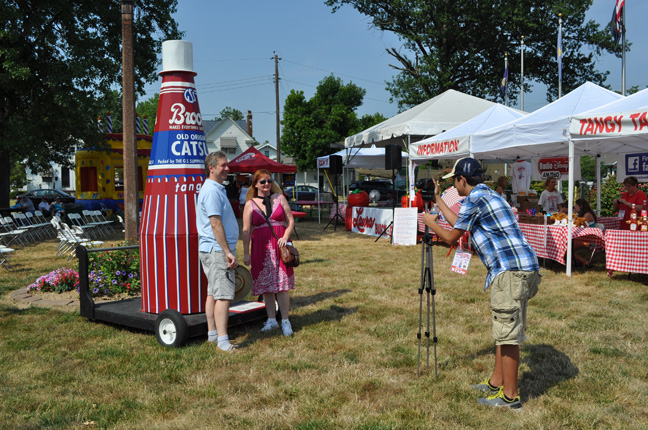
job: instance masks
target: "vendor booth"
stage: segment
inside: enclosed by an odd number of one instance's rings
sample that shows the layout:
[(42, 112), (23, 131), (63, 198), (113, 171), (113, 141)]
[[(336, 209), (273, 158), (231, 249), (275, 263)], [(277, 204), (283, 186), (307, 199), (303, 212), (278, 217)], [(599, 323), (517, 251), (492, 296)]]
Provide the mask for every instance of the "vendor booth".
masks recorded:
[(229, 162), (229, 170), (233, 173), (253, 173), (260, 169), (266, 169), (273, 173), (296, 173), (297, 169), (296, 165), (286, 165), (273, 160), (260, 153), (255, 147), (252, 146), (240, 155)]
[[(575, 116), (571, 120), (570, 127), (571, 143), (574, 151), (588, 151), (596, 153), (618, 153), (617, 179), (620, 183), (628, 176), (634, 176), (641, 182), (648, 182), (648, 89), (628, 97)], [(610, 229), (605, 232), (606, 265), (609, 275), (613, 271), (622, 271), (632, 273), (648, 273), (648, 233), (614, 229)]]

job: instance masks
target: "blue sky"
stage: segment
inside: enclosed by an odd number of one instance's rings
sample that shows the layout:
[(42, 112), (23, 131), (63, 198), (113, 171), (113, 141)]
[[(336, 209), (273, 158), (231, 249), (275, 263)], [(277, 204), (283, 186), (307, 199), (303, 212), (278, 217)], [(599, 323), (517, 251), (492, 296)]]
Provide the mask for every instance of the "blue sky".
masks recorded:
[[(395, 35), (371, 28), (369, 19), (347, 6), (333, 14), (322, 0), (248, 0), (226, 1), (200, 0), (178, 0), (178, 11), (174, 16), (185, 35), (184, 40), (192, 41), (196, 85), (201, 111), (205, 119), (213, 119), (226, 106), (253, 113), (254, 137), (261, 142), (267, 140), (275, 145), (275, 89), (272, 77), (274, 72), (273, 50), (279, 55), (280, 95), (280, 110), (291, 89), (303, 91), (308, 99), (312, 96), (319, 82), (332, 72), (346, 83), (351, 81), (367, 90), (363, 105), (358, 110), (359, 115), (379, 112), (388, 118), (398, 113), (396, 103), (390, 103), (384, 82), (390, 80), (396, 71), (388, 65), (395, 62), (384, 50), (391, 47), (399, 48), (402, 44)], [(642, 88), (648, 87), (648, 57), (643, 41), (648, 30), (641, 18), (648, 16), (648, 0), (626, 0), (628, 28), (627, 37), (635, 43), (627, 57), (627, 88), (637, 84)], [(621, 60), (611, 56), (604, 56), (598, 59), (599, 69), (612, 71), (607, 83), (615, 90), (621, 90)], [(595, 0), (587, 16), (601, 24), (609, 23), (615, 0)], [(544, 89), (537, 87), (533, 93), (525, 95), (525, 110), (530, 112), (546, 105)], [(160, 80), (146, 87), (146, 99), (160, 90)]]

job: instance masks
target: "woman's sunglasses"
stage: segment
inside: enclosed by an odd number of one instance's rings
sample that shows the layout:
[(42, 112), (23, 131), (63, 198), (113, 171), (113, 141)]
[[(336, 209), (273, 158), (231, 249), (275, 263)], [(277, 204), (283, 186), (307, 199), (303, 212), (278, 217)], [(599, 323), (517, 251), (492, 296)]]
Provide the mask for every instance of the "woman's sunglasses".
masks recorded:
[(262, 179), (264, 180), (259, 180), (258, 183), (262, 184), (260, 185), (265, 185), (266, 183), (271, 184), (272, 184), (273, 180), (271, 179)]

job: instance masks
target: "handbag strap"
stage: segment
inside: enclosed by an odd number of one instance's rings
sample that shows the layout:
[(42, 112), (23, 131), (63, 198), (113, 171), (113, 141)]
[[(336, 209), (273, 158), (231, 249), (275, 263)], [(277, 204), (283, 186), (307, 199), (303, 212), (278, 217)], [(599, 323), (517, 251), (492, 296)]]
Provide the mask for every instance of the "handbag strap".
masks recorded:
[(274, 236), (276, 240), (279, 240), (270, 221), (268, 217), (254, 201), (253, 198), (251, 200), (253, 204), (257, 207), (264, 217), (264, 218), (269, 226), (271, 231)]

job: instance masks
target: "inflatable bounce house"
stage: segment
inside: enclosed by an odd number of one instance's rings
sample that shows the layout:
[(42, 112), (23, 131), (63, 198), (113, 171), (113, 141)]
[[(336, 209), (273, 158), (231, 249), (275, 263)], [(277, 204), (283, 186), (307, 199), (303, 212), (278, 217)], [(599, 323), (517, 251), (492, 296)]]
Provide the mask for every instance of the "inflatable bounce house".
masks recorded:
[[(105, 148), (93, 148), (78, 150), (75, 155), (76, 175), (76, 202), (81, 204), (84, 209), (93, 210), (102, 209), (123, 212), (124, 198), (123, 133), (112, 133), (112, 124), (109, 112), (106, 118), (106, 142), (109, 146)], [(152, 137), (148, 135), (148, 124), (146, 116), (144, 120), (144, 134), (139, 134), (140, 128), (139, 115), (136, 120), (137, 140), (137, 154), (139, 199), (144, 199), (144, 190), (152, 144)], [(100, 117), (98, 126), (103, 129)]]

